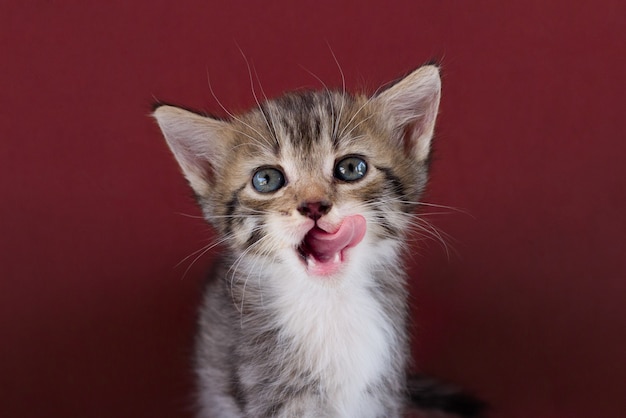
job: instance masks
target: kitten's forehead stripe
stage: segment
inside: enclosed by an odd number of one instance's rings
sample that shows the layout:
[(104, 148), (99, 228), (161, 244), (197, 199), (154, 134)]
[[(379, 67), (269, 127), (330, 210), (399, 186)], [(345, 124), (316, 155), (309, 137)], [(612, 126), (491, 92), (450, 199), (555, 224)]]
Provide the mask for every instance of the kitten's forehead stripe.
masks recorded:
[(337, 149), (339, 140), (337, 136), (341, 120), (346, 120), (347, 112), (352, 104), (352, 99), (348, 96), (333, 92), (301, 92), (299, 93), (291, 93), (264, 105), (271, 108), (271, 112), (280, 123), (280, 129), (284, 134), (285, 138), (278, 138), (281, 142), (287, 139), (295, 146), (305, 152), (311, 152), (315, 146), (325, 139), (330, 139), (333, 147)]

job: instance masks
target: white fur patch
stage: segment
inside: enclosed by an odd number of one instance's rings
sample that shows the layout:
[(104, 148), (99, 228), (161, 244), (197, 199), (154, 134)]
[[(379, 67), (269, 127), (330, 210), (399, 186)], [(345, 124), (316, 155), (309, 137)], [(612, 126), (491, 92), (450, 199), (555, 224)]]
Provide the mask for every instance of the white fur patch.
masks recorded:
[[(371, 275), (372, 267), (370, 261), (374, 252), (371, 244), (363, 242), (348, 252), (349, 259), (342, 277), (326, 278), (307, 275), (297, 255), (285, 254), (285, 258), (293, 260), (287, 264), (273, 266), (269, 285), (272, 307), (277, 313), (278, 326), (282, 331), (282, 337), (293, 344), (304, 364), (322, 384), (321, 389), (331, 396), (329, 404), (336, 407), (335, 417), (361, 417), (378, 416), (382, 411), (366, 392), (367, 387), (378, 382), (381, 376), (390, 366), (392, 348), (396, 341), (392, 325), (377, 300), (373, 297), (369, 288), (374, 285)], [(376, 250), (376, 259), (382, 254)], [(394, 254), (393, 248), (387, 248)]]

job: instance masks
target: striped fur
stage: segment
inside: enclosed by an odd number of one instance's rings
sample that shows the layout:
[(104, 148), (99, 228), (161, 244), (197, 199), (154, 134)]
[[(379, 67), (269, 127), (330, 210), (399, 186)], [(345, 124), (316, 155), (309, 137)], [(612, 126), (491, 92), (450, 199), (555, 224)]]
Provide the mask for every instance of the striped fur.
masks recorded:
[[(223, 121), (170, 106), (159, 106), (154, 113), (168, 143), (198, 199), (208, 222), (214, 226), (227, 252), (208, 285), (200, 312), (195, 363), (198, 380), (198, 417), (238, 418), (243, 417), (400, 417), (406, 406), (406, 364), (408, 359), (406, 278), (401, 263), (407, 233), (415, 221), (414, 212), (427, 180), (429, 148), (439, 101), (440, 83), (437, 67), (424, 66), (373, 98), (332, 91), (290, 93), (262, 104), (249, 112)], [(341, 253), (344, 258), (338, 271), (323, 278), (310, 273), (299, 249), (313, 226), (335, 231), (347, 217), (360, 215), (366, 219), (366, 233), (361, 243)], [(271, 193), (258, 193), (250, 180), (259, 167), (277, 168), (285, 177), (284, 186)], [(336, 161), (353, 155), (368, 163), (364, 178), (350, 183), (334, 177)], [(330, 210), (316, 221), (298, 209), (309, 202), (325, 202)]]

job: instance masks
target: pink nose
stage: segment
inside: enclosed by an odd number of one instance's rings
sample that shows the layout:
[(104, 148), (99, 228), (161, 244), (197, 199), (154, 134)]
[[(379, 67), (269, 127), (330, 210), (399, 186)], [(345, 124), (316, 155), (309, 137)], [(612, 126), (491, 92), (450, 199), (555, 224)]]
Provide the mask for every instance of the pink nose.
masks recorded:
[(305, 202), (298, 207), (298, 211), (304, 216), (306, 216), (314, 220), (317, 220), (328, 213), (332, 207), (332, 203), (325, 201), (319, 201), (315, 202)]

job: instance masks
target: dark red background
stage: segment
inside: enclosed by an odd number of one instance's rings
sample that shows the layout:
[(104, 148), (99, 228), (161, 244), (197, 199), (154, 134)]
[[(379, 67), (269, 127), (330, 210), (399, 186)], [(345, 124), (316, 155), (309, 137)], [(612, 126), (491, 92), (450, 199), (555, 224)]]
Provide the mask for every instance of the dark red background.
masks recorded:
[(0, 16), (0, 158), (0, 417), (189, 417), (192, 384), (188, 358), (200, 283), (212, 257), (201, 256), (185, 275), (193, 257), (179, 262), (212, 239), (154, 123), (147, 116), (154, 97), (221, 113), (207, 86), (207, 71), (217, 96), (230, 110), (241, 110), (255, 104), (240, 48), (254, 65), (268, 97), (298, 87), (321, 87), (309, 70), (330, 85), (340, 86), (341, 78), (329, 47), (337, 57), (349, 87), (371, 90), (434, 57), (442, 61), (444, 86), (432, 182), (426, 201), (463, 209), (428, 218), (450, 237), (451, 256), (433, 240), (416, 245), (412, 270), (416, 328), (415, 357), (420, 369), (471, 388), (491, 402), (493, 418), (622, 417), (626, 410), (626, 217), (625, 1), (519, 1), (280, 2), (65, 1), (4, 2)]

